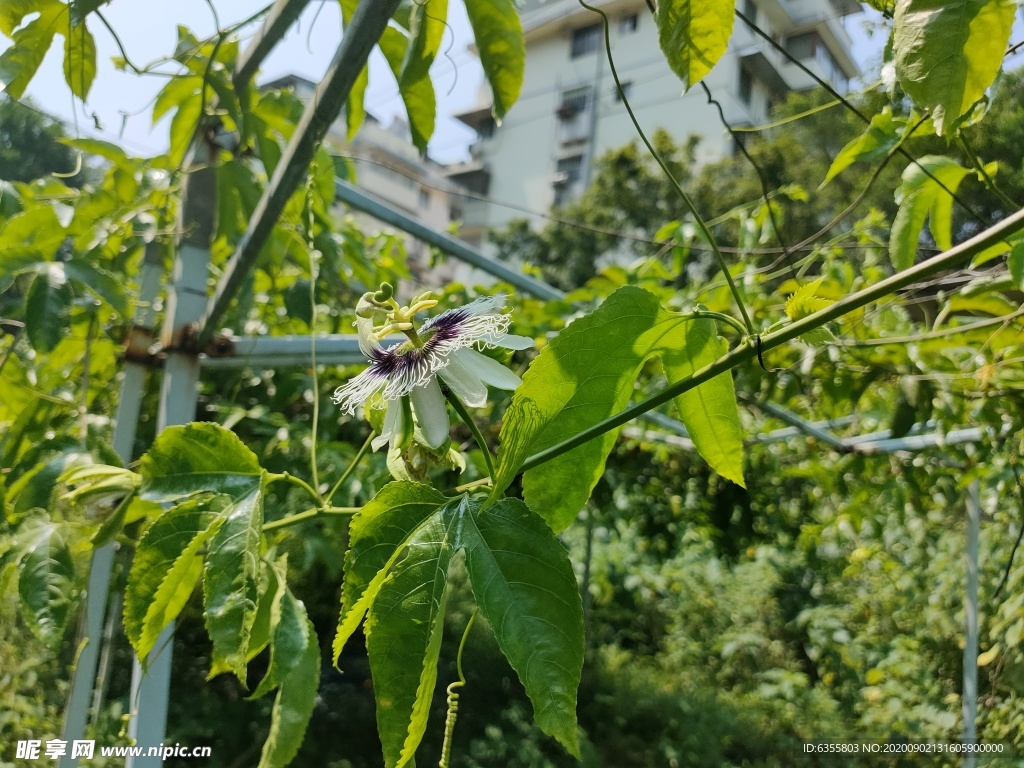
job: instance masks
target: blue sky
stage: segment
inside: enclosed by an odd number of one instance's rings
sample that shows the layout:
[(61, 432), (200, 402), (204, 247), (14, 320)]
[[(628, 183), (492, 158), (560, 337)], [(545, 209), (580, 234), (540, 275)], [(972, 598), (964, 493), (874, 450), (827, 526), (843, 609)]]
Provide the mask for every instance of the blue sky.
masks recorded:
[[(118, 53), (112, 36), (92, 18), (89, 26), (98, 42), (98, 73), (87, 105), (75, 104), (61, 74), (62, 45), (56, 42), (27, 93), (46, 111), (72, 121), (76, 118), (79, 133), (122, 143), (130, 153), (155, 154), (166, 148), (167, 122), (151, 126), (149, 114), (153, 98), (165, 80), (155, 76), (140, 77), (116, 72), (109, 60)], [(482, 74), (476, 58), (466, 49), (472, 38), (462, 3), (451, 3), (449, 13), (450, 32), (446, 37), (447, 56), (440, 56), (433, 71), (438, 98), (438, 123), (429, 153), (442, 162), (464, 159), (472, 133), (449, 115), (475, 105)], [(204, 0), (176, 0), (172, 2), (114, 0), (103, 10), (135, 64), (142, 65), (173, 50), (177, 24), (185, 24), (201, 37), (214, 33), (215, 27), (210, 8)], [(297, 24), (264, 63), (261, 81), (294, 73), (317, 81), (326, 69), (340, 37), (340, 17), (337, 3), (332, 0), (311, 3)], [(366, 100), (367, 109), (386, 123), (403, 111), (397, 87), (378, 52), (371, 61), (370, 87)], [(863, 68), (871, 69), (884, 42), (882, 35), (865, 33), (865, 16), (847, 18), (846, 27), (855, 41), (855, 53)], [(214, 0), (221, 24), (226, 26), (251, 14), (256, 5), (249, 0)], [(94, 115), (103, 130), (96, 131)], [(255, 25), (243, 34), (255, 33)]]

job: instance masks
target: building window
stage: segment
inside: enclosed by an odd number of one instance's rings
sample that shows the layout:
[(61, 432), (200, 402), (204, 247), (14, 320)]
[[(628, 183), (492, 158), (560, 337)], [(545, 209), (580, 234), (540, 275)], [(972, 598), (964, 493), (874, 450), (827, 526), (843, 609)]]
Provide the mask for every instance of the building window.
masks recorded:
[(614, 98), (617, 103), (623, 101), (623, 96), (627, 99), (631, 98), (631, 93), (633, 84), (632, 81), (623, 81), (621, 84), (621, 94), (618, 88), (613, 85), (612, 89)]
[(573, 30), (571, 45), (571, 58), (577, 58), (592, 53), (598, 50), (602, 32), (602, 25), (599, 23), (580, 28)]
[(590, 90), (589, 86), (584, 86), (563, 92), (558, 110), (558, 115), (562, 121), (568, 121), (586, 110), (588, 105)]
[(430, 192), (425, 188), (420, 188), (419, 193), (419, 202), (420, 208), (425, 209), (430, 208)]
[(749, 105), (752, 99), (753, 84), (753, 80), (750, 74), (745, 68), (741, 67), (739, 72), (738, 93), (740, 99), (744, 104)]
[(788, 37), (785, 42), (785, 49), (795, 58), (801, 60), (813, 58), (815, 54), (817, 34), (813, 32), (808, 32)]
[(743, 11), (743, 15), (753, 24), (757, 24), (758, 9), (755, 0), (744, 0)]
[(620, 34), (629, 34), (635, 32), (638, 28), (638, 21), (639, 17), (636, 13), (620, 17), (619, 26)]
[(484, 139), (491, 138), (494, 134), (496, 125), (493, 117), (486, 117), (479, 122), (478, 129), (479, 137)]
[(558, 160), (554, 180), (554, 206), (563, 206), (571, 199), (576, 190), (576, 185), (582, 179), (583, 155), (572, 155)]

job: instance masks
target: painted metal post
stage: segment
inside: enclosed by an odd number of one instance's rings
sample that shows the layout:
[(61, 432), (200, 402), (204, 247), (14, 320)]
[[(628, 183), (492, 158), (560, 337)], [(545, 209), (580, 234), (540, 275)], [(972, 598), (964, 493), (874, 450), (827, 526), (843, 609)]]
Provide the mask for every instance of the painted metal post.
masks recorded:
[[(206, 308), (209, 252), (216, 207), (216, 172), (210, 163), (208, 147), (197, 139), (196, 149), (182, 193), (180, 231), (182, 235), (174, 263), (161, 342), (167, 352), (161, 384), (158, 414), (158, 432), (169, 426), (191, 422), (195, 415), (200, 368), (197, 354), (183, 348), (183, 337), (192, 330)], [(147, 749), (160, 746), (165, 736), (170, 684), (174, 626), (173, 621), (160, 635), (148, 659), (145, 672), (138, 658), (134, 663), (129, 705), (131, 714), (128, 733), (137, 745)], [(163, 764), (160, 756), (143, 756), (127, 758), (126, 768), (156, 768)]]
[[(75, 665), (61, 738), (68, 742), (68, 748), (59, 761), (58, 768), (75, 768), (80, 760), (72, 755), (71, 745), (84, 737), (96, 674), (115, 551), (114, 541), (95, 550), (91, 560), (83, 622), (83, 646)], [(131, 462), (147, 367), (132, 360), (129, 354), (121, 383), (112, 441), (114, 450), (125, 464)], [(139, 301), (134, 316), (129, 349), (136, 334), (145, 337), (152, 326), (154, 314), (152, 306), (160, 291), (162, 264), (158, 247), (155, 243), (147, 246), (140, 276)]]
[[(963, 744), (973, 744), (976, 739), (976, 727), (978, 672), (977, 660), (978, 656), (979, 608), (978, 596), (979, 590), (979, 544), (981, 509), (980, 505), (979, 482), (975, 479), (969, 486), (967, 502), (967, 532), (965, 605), (966, 633), (963, 657), (963, 683), (962, 702)], [(963, 763), (964, 768), (974, 768), (974, 754), (966, 751)]]

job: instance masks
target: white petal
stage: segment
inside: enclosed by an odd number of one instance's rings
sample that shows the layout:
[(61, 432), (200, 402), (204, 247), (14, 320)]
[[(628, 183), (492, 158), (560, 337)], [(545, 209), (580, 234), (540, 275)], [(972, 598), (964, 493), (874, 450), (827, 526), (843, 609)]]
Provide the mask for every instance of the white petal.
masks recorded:
[(374, 438), (371, 443), (371, 447), (375, 451), (388, 444), (393, 436), (401, 434), (403, 410), (401, 403), (396, 401), (388, 404), (381, 434)]
[(368, 357), (373, 353), (381, 349), (378, 337), (373, 332), (373, 317), (362, 317), (360, 313), (364, 314), (376, 307), (376, 303), (372, 301), (372, 293), (365, 293), (358, 302), (355, 324), (357, 328), (358, 342), (361, 351)]
[(449, 418), (447, 410), (447, 405), (436, 379), (431, 378), (427, 384), (414, 388), (410, 394), (413, 409), (422, 433), (430, 447), (437, 448), (441, 446), (449, 436)]
[(532, 338), (510, 334), (506, 334), (494, 342), (496, 346), (508, 349), (515, 350), (533, 349), (535, 346), (535, 342)]
[(500, 363), (472, 349), (464, 349), (457, 352), (459, 361), (484, 383), (505, 390), (515, 390), (522, 382), (520, 377)]
[(448, 365), (438, 371), (438, 375), (451, 389), (454, 394), (466, 405), (472, 407), (480, 407), (486, 404), (487, 396), (487, 389), (485, 384), (460, 361), (465, 349), (452, 352), (448, 356)]

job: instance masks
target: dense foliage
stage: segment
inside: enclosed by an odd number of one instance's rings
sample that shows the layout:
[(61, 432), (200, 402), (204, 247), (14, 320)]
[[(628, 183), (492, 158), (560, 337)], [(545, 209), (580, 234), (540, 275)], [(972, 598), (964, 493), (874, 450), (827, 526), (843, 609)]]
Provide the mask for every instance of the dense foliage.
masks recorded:
[[(177, 621), (168, 742), (214, 745), (217, 764), (410, 765), (414, 757), (468, 765), (791, 765), (809, 740), (957, 739), (961, 734), (964, 500), (971, 481), (983, 486), (979, 739), (1024, 750), (1022, 568), (1014, 556), (1021, 525), (1021, 309), (1024, 251), (1020, 237), (1020, 76), (998, 75), (1017, 6), (1000, 0), (946, 5), (900, 0), (894, 6), (890, 88), (859, 97), (869, 125), (847, 115), (835, 131), (821, 131), (823, 94), (794, 98), (779, 115), (792, 119), (748, 148), (763, 181), (740, 156), (691, 176), (689, 148), (655, 136), (656, 167), (636, 145), (605, 157), (596, 186), (560, 215), (587, 224), (505, 234), (501, 247), (574, 290), (562, 300), (510, 299), (470, 303), (482, 289), (456, 284), (413, 298), (400, 237), (366, 230), (334, 205), (334, 173), (350, 171), (313, 138), (314, 150), (216, 330), (264, 336), (356, 330), (371, 367), (261, 365), (204, 370), (194, 421), (168, 424), (156, 369), (229, 343), (179, 320), (181, 282), (155, 303), (145, 276), (169, 272), (183, 253), (209, 253), (208, 293), (234, 262), (309, 124), (297, 97), (241, 79), (235, 26), (202, 41), (182, 27), (172, 56), (137, 70), (171, 73), (153, 106), (154, 119), (172, 113), (167, 154), (142, 160), (102, 141), (62, 138), (94, 178), (4, 178), (0, 200), (0, 468), (0, 657), (19, 661), (0, 670), (0, 742), (57, 737), (70, 674), (82, 649), (76, 636), (90, 557), (112, 542), (118, 551), (93, 736), (103, 745), (126, 742), (131, 653), (151, 665), (163, 629)], [(85, 100), (95, 75), (94, 27), (104, 3), (27, 0), (0, 11), (0, 29), (12, 42), (0, 56), (0, 83), (19, 98), (53, 40), (64, 37), (67, 86)], [(434, 128), (434, 97), (428, 71), (440, 47), (448, 3), (396, 4), (379, 35), (421, 150)], [(723, 52), (734, 4), (661, 0), (656, 16), (667, 64), (689, 88)], [(511, 1), (465, 0), (499, 118), (517, 98), (525, 53)], [(132, 447), (113, 451), (127, 425), (115, 423), (124, 366), (147, 379)], [(977, 429), (964, 445), (950, 437), (889, 451), (855, 436), (952, 435), (966, 425)], [(341, 0), (348, 40), (386, 6)], [(366, 73), (347, 85), (349, 128), (359, 124)], [(22, 145), (21, 152), (47, 174), (46, 147)], [(335, 390), (366, 394), (362, 419)], [(397, 330), (409, 341), (385, 351), (380, 341)], [(28, 136), (53, 129), (28, 120)]]

